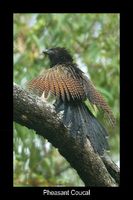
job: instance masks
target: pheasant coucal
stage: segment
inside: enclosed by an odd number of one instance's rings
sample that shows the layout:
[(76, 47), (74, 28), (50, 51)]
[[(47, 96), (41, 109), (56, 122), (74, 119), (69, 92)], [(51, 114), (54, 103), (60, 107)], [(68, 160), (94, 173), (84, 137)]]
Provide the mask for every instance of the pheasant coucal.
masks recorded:
[(100, 93), (96, 90), (94, 86), (87, 77), (77, 66), (73, 61), (72, 57), (66, 49), (58, 47), (56, 48), (51, 48), (43, 51), (44, 54), (48, 55), (51, 63), (50, 68), (40, 75), (32, 80), (28, 84), (28, 89), (33, 92), (39, 96), (45, 95), (43, 96), (46, 98), (51, 94), (55, 96), (56, 100), (55, 106), (55, 110), (58, 112), (63, 111), (63, 121), (64, 125), (68, 128), (72, 136), (76, 137), (80, 136), (82, 138), (87, 137), (91, 143), (92, 146), (95, 152), (101, 155), (104, 153), (104, 150), (107, 150), (108, 146), (107, 137), (108, 136), (107, 132), (103, 126), (96, 118), (91, 112), (84, 102), (87, 98), (93, 105), (95, 105), (103, 110), (106, 114), (113, 125), (115, 121), (113, 114), (110, 108)]

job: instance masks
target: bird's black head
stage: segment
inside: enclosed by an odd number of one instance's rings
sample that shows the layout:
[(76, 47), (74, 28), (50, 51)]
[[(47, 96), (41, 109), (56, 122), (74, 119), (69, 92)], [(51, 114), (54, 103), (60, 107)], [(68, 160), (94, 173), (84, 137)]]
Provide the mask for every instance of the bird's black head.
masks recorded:
[(69, 63), (73, 62), (73, 60), (71, 56), (68, 51), (64, 48), (59, 47), (53, 48), (43, 50), (42, 54), (43, 53), (49, 56), (50, 61), (51, 63), (51, 67), (55, 66), (56, 64), (60, 64)]

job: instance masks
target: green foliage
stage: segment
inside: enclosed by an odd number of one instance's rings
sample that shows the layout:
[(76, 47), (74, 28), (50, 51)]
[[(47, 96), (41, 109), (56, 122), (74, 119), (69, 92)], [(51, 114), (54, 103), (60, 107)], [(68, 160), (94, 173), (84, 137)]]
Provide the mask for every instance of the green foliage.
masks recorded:
[[(117, 162), (118, 158), (119, 152), (119, 14), (71, 14), (14, 14), (14, 81), (23, 87), (24, 87), (26, 81), (30, 80), (34, 77), (39, 74), (42, 69), (48, 68), (49, 64), (48, 59), (42, 58), (39, 55), (43, 49), (51, 47), (59, 46), (67, 48), (71, 52), (74, 57), (74, 60), (80, 65), (81, 69), (87, 71), (91, 79), (98, 89), (105, 97), (113, 111), (117, 121), (115, 130), (108, 127), (110, 134), (110, 140), (109, 138), (111, 154)], [(14, 186), (53, 186), (60, 185), (75, 186), (84, 185), (75, 172), (58, 152), (57, 149), (53, 148), (47, 141), (35, 134), (35, 132), (19, 125), (14, 122)], [(100, 114), (96, 114), (102, 121), (103, 116)]]

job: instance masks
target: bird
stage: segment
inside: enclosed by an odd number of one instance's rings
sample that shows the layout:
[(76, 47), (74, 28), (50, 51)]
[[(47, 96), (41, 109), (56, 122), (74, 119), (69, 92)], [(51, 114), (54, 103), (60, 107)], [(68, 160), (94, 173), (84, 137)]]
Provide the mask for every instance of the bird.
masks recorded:
[(91, 105), (95, 105), (98, 109), (102, 109), (113, 126), (115, 125), (115, 118), (111, 109), (101, 94), (90, 80), (80, 68), (74, 61), (70, 53), (66, 48), (62, 47), (52, 47), (54, 48), (49, 48), (42, 51), (42, 55), (43, 54), (49, 58), (50, 62), (50, 67), (41, 74), (29, 81), (27, 85), (28, 90), (39, 96), (46, 98), (50, 95), (54, 96), (56, 100), (54, 104), (56, 112), (59, 113), (63, 111), (62, 121), (64, 125), (69, 129), (70, 135), (74, 138), (81, 138), (83, 141), (85, 137), (88, 139), (95, 153), (96, 153), (102, 156), (104, 152), (108, 150), (109, 147), (108, 142), (108, 133), (106, 129), (103, 125), (94, 115), (90, 109), (86, 104), (85, 101), (89, 101)]

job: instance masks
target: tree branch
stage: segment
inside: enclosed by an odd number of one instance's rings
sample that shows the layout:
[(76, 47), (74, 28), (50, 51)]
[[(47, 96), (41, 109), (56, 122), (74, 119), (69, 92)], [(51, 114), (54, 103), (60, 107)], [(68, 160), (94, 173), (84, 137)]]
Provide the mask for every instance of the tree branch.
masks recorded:
[(104, 158), (103, 160), (99, 155), (94, 152), (87, 138), (84, 145), (78, 142), (78, 141), (71, 137), (68, 131), (61, 122), (60, 117), (53, 109), (42, 101), (39, 97), (33, 96), (15, 84), (14, 87), (14, 94), (13, 98), (14, 106), (14, 121), (22, 125), (35, 130), (37, 134), (41, 135), (49, 140), (52, 144), (54, 146), (58, 149), (61, 155), (63, 155), (70, 164), (77, 172), (81, 179), (82, 179), (86, 186), (100, 186), (109, 187), (118, 186), (119, 176), (119, 170), (117, 166), (109, 159)]

